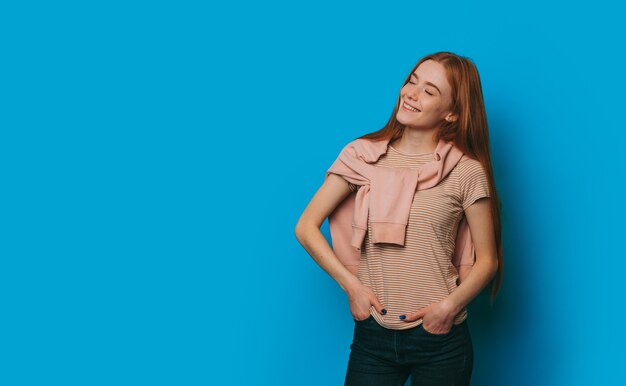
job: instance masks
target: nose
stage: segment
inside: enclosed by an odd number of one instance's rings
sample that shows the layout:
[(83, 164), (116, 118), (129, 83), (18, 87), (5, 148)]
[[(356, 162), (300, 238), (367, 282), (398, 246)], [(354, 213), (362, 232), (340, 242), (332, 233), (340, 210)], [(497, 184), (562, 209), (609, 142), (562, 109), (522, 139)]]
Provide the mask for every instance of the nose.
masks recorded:
[(411, 100), (415, 101), (418, 99), (418, 95), (419, 93), (417, 88), (415, 87), (409, 87), (406, 92), (406, 96), (410, 98)]

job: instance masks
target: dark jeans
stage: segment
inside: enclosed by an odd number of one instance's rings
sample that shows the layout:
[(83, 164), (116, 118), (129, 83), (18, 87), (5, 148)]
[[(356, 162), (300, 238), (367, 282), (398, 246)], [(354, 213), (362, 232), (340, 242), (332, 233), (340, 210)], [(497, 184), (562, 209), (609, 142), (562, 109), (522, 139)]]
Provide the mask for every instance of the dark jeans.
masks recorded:
[(363, 321), (355, 321), (354, 336), (350, 354), (344, 386), (403, 386), (411, 374), (411, 386), (469, 386), (473, 364), (473, 347), (467, 320), (453, 326), (447, 334), (432, 334), (426, 331), (421, 324), (416, 327), (404, 330), (396, 330), (384, 328), (371, 316)]

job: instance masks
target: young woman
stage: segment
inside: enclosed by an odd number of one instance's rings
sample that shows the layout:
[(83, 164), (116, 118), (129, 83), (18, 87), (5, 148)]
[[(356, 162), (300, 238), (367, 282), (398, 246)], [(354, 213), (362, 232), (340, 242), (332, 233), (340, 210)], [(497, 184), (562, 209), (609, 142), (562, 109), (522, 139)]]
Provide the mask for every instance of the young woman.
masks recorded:
[[(475, 65), (468, 59), (449, 52), (440, 52), (422, 57), (405, 80), (391, 118), (381, 130), (360, 137), (347, 144), (326, 174), (326, 179), (302, 213), (295, 230), (297, 239), (311, 256), (346, 292), (355, 326), (344, 385), (403, 385), (410, 375), (412, 385), (469, 385), (473, 364), (473, 347), (467, 323), (466, 305), (491, 281), (491, 302), (500, 289), (503, 268), (499, 203), (492, 171), (487, 123), (479, 75)], [(329, 218), (333, 249), (319, 230), (325, 218)]]

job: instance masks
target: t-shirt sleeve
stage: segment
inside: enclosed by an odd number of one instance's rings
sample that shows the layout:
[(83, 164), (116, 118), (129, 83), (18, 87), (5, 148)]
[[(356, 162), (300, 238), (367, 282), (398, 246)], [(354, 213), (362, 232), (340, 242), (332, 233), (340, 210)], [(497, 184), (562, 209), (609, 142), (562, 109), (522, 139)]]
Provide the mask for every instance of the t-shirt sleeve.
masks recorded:
[(334, 174), (335, 174), (343, 178), (348, 184), (351, 191), (354, 192), (358, 190), (359, 186), (348, 181), (343, 175), (336, 173), (333, 172), (328, 170), (327, 175), (331, 173)]
[(482, 165), (476, 160), (470, 159), (462, 162), (460, 178), (461, 200), (463, 210), (467, 209), (470, 206), (477, 200), (484, 197), (491, 197), (489, 190), (489, 185), (487, 175)]

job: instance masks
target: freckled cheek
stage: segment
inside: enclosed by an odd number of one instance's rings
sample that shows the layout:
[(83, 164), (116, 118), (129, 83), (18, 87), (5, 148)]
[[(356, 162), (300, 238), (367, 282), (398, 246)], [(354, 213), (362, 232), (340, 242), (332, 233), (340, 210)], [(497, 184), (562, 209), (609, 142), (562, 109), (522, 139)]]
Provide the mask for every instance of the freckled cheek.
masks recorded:
[(434, 106), (430, 103), (423, 101), (422, 104), (422, 112), (426, 112), (428, 113), (437, 111), (437, 106)]
[(444, 112), (444, 105), (440, 103), (427, 103), (424, 107), (424, 109), (428, 109), (428, 110), (438, 114)]

